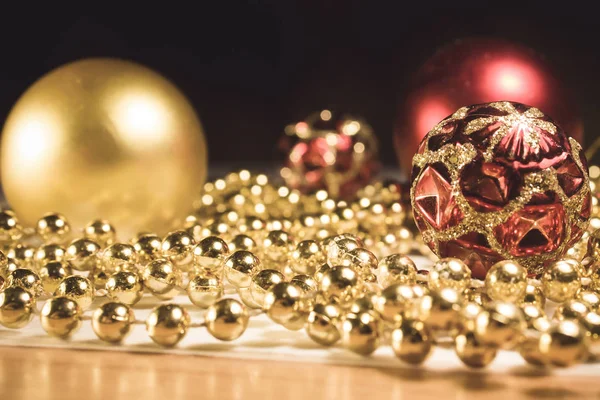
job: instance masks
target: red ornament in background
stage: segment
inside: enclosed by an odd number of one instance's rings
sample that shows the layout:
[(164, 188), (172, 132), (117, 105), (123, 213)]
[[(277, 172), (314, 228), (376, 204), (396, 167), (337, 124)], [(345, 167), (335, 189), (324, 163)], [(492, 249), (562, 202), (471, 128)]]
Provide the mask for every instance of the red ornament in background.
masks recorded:
[(411, 90), (400, 108), (394, 134), (395, 147), (399, 162), (405, 173), (410, 171), (412, 157), (416, 151), (420, 141), (438, 122), (460, 107), (465, 105), (507, 100), (528, 104), (543, 110), (551, 115), (564, 128), (566, 133), (582, 144), (583, 128), (577, 108), (566, 88), (552, 72), (546, 62), (532, 50), (520, 45), (497, 39), (468, 39), (459, 41), (444, 47), (431, 57), (416, 74)]
[(547, 264), (563, 256), (583, 234), (589, 221), (591, 200), (587, 163), (580, 145), (538, 109), (514, 102), (495, 102), (461, 108), (435, 126), (422, 141), (414, 158), (411, 182), (411, 203), (415, 220), (425, 242), (439, 257), (456, 257), (464, 260), (471, 267), (473, 277), (483, 278), (493, 263), (503, 259), (514, 259), (526, 267), (531, 275), (539, 274)]
[(290, 187), (298, 189), (305, 193), (311, 193), (321, 189), (327, 189), (333, 197), (344, 197), (353, 195), (370, 180), (378, 168), (377, 153), (377, 141), (370, 126), (364, 121), (348, 116), (334, 116), (330, 110), (324, 110), (310, 116), (303, 121), (287, 126), (279, 147), (284, 152), (286, 159), (280, 172), (282, 177)]

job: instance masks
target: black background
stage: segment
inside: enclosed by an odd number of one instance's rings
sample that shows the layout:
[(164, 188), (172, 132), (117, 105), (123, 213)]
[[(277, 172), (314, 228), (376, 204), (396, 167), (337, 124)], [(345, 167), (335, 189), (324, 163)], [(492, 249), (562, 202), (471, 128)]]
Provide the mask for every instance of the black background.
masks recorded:
[(132, 5), (97, 3), (85, 10), (41, 9), (32, 2), (26, 10), (10, 10), (4, 5), (0, 27), (0, 120), (4, 120), (19, 95), (42, 74), (66, 62), (90, 56), (110, 56), (134, 60), (155, 69), (175, 82), (191, 100), (203, 121), (209, 145), (210, 160), (214, 163), (230, 162), (236, 167), (250, 162), (264, 162), (273, 160), (275, 144), (285, 125), (325, 107), (362, 115), (374, 128), (382, 145), (382, 159), (388, 166), (396, 163), (391, 140), (396, 109), (416, 69), (439, 47), (456, 39), (477, 36), (499, 37), (524, 44), (543, 54), (561, 80), (572, 87), (583, 115), (587, 144), (597, 137), (600, 130), (600, 28), (593, 3), (561, 2), (518, 3), (502, 2), (400, 2), (338, 1), (334, 0), (215, 2), (191, 2), (187, 5), (166, 2)]

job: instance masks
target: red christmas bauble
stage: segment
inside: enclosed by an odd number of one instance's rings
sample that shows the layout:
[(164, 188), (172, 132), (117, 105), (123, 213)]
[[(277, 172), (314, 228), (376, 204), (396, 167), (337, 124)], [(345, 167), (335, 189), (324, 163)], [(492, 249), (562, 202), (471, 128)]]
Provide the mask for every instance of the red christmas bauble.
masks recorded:
[(461, 108), (435, 126), (422, 141), (414, 158), (411, 180), (411, 203), (415, 220), (425, 242), (439, 257), (456, 257), (465, 260), (475, 278), (483, 278), (493, 263), (503, 259), (514, 259), (526, 267), (531, 275), (539, 274), (547, 264), (563, 256), (585, 231), (590, 217), (591, 199), (587, 163), (580, 145), (575, 139), (569, 138), (557, 124), (536, 108), (513, 102), (495, 102)]
[(343, 197), (354, 196), (358, 190), (370, 180), (379, 167), (377, 156), (378, 144), (371, 127), (364, 121), (347, 115), (335, 114), (328, 110), (323, 110), (308, 117), (304, 120), (286, 127), (284, 136), (278, 146), (285, 156), (284, 164), (280, 172), (282, 177), (289, 186), (305, 193), (312, 193), (320, 189), (327, 189), (332, 197)]
[(460, 107), (465, 105), (507, 100), (528, 104), (544, 110), (551, 115), (565, 130), (570, 136), (582, 143), (583, 135), (583, 127), (579, 113), (566, 87), (560, 82), (544, 60), (536, 53), (526, 47), (498, 39), (468, 39), (456, 42), (441, 49), (429, 59), (417, 73), (413, 82), (413, 86), (399, 110), (394, 136), (396, 151), (400, 165), (406, 172), (410, 171), (411, 160), (420, 141), (435, 124)]

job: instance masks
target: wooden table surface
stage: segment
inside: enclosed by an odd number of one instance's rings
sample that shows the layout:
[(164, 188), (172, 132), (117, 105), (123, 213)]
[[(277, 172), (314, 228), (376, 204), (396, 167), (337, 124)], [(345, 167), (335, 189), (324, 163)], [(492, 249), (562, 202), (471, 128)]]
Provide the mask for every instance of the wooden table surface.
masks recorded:
[(414, 368), (377, 369), (288, 362), (253, 361), (192, 356), (139, 354), (115, 352), (0, 347), (0, 400), (35, 399), (107, 399), (170, 399), (220, 399), (267, 400), (274, 399), (333, 400), (386, 398), (397, 399), (461, 399), (472, 398), (513, 400), (518, 399), (600, 398), (600, 381), (595, 378), (556, 377), (535, 372), (514, 371), (505, 375), (487, 374), (483, 372), (449, 373), (433, 373)]

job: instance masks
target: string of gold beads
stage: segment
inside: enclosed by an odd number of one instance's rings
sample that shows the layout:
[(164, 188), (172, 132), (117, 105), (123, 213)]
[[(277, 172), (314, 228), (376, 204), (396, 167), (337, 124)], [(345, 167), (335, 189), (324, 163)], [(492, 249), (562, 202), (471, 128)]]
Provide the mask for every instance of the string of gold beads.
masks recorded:
[[(265, 313), (271, 320), (291, 330), (305, 330), (310, 339), (324, 346), (340, 346), (366, 356), (382, 345), (390, 345), (400, 360), (414, 365), (424, 362), (435, 346), (453, 347), (461, 360), (470, 367), (483, 367), (491, 362), (500, 348), (519, 352), (529, 364), (560, 367), (580, 363), (592, 356), (600, 339), (600, 232), (590, 232), (570, 257), (552, 264), (541, 277), (527, 278), (527, 271), (512, 260), (496, 263), (483, 282), (471, 280), (470, 271), (460, 259), (441, 259), (425, 271), (418, 271), (410, 253), (429, 255), (408, 224), (406, 204), (398, 185), (379, 183), (365, 187), (355, 201), (333, 201), (324, 190), (308, 197), (283, 186), (272, 186), (264, 175), (253, 176), (243, 171), (206, 184), (195, 212), (164, 238), (144, 232), (129, 242), (118, 242), (116, 230), (107, 220), (92, 221), (76, 239), (66, 219), (55, 213), (43, 216), (33, 230), (21, 227), (15, 214), (8, 210), (0, 212), (0, 282), (0, 324), (8, 328), (21, 329), (37, 314), (36, 301), (47, 299), (39, 314), (42, 326), (51, 336), (70, 338), (88, 318), (99, 340), (116, 343), (123, 341), (134, 324), (144, 324), (151, 339), (162, 346), (175, 346), (191, 329), (206, 329), (218, 340), (234, 340), (241, 336), (254, 316)], [(134, 307), (146, 292), (163, 301), (144, 321), (136, 321)], [(184, 291), (194, 305), (205, 310), (203, 319), (194, 322), (184, 307), (169, 302)], [(95, 299), (106, 295), (107, 301), (87, 314)], [(555, 305), (553, 315), (546, 315), (546, 301)], [(240, 300), (227, 296), (236, 292)]]

